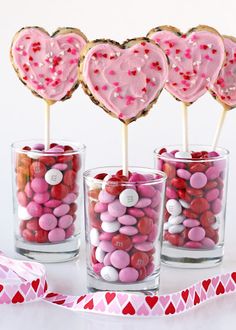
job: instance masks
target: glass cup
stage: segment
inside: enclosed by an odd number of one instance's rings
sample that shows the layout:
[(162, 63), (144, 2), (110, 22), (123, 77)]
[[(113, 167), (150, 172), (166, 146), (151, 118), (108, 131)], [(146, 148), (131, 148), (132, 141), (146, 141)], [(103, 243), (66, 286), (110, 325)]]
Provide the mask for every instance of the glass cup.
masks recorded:
[(15, 223), (15, 248), (17, 252), (27, 257), (44, 262), (60, 262), (72, 259), (78, 255), (80, 244), (80, 223), (83, 217), (82, 192), (82, 177), (84, 162), (85, 146), (67, 141), (59, 141), (50, 145), (50, 149), (44, 152), (44, 145), (32, 140), (16, 142), (12, 146), (12, 167), (13, 197), (13, 204)]
[(214, 266), (218, 264), (222, 261), (224, 250), (225, 216), (227, 191), (228, 163), (229, 152), (226, 149), (218, 148), (213, 152), (210, 146), (190, 145), (188, 149), (192, 152), (181, 152), (181, 146), (177, 145), (155, 150), (155, 166), (158, 170), (162, 170), (167, 174), (166, 195), (164, 218), (164, 231), (162, 253), (162, 262), (165, 264), (178, 267), (201, 268)]
[(128, 177), (123, 176), (119, 167), (103, 167), (89, 170), (84, 173), (85, 209), (87, 260), (88, 288), (92, 290), (133, 291), (148, 293), (157, 291), (159, 286), (160, 259), (162, 236), (163, 203), (165, 191), (166, 175), (162, 172), (146, 168), (130, 167)]

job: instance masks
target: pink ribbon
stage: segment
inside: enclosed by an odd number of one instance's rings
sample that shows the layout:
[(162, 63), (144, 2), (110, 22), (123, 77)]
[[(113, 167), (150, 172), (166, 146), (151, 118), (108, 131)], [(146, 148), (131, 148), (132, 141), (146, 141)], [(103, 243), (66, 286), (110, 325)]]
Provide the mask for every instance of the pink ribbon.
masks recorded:
[(236, 272), (217, 275), (211, 278), (202, 280), (183, 290), (169, 294), (159, 296), (155, 295), (149, 296), (117, 292), (102, 292), (90, 293), (79, 296), (74, 296), (51, 292), (47, 292), (46, 271), (44, 266), (36, 262), (22, 261), (9, 258), (0, 254), (0, 304), (13, 304), (33, 301), (37, 299), (42, 299), (46, 302), (56, 304), (74, 311), (83, 312), (90, 312), (110, 315), (140, 317), (147, 316), (152, 317), (161, 316), (165, 316), (182, 313), (206, 301), (221, 295), (225, 295), (236, 291)]

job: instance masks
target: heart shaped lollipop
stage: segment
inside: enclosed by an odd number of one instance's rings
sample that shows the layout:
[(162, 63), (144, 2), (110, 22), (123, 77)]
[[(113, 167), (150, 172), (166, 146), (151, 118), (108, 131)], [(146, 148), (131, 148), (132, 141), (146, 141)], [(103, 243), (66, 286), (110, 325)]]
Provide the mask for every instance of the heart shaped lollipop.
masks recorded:
[(167, 59), (163, 51), (152, 41), (145, 38), (137, 38), (125, 42), (121, 45), (115, 41), (102, 39), (103, 40), (96, 40), (87, 44), (82, 55), (80, 62), (80, 78), (84, 87), (85, 92), (89, 95), (93, 102), (101, 107), (112, 116), (117, 118), (127, 124), (146, 114), (157, 99), (165, 83), (168, 73), (168, 66)]
[(223, 36), (223, 38), (226, 54), (226, 60), (221, 70), (217, 79), (212, 88), (212, 95), (221, 103), (226, 106), (230, 109), (236, 107), (236, 38), (228, 36)]
[(151, 30), (147, 36), (163, 48), (170, 61), (170, 67), (168, 79), (165, 88), (177, 99), (187, 104), (191, 104), (204, 94), (215, 81), (223, 64), (225, 56), (224, 45), (223, 41), (219, 33), (214, 29), (208, 26), (199, 26), (190, 30), (186, 34), (182, 34), (177, 28), (169, 26), (162, 26)]
[(10, 53), (13, 66), (20, 80), (36, 95), (52, 103), (58, 101), (67, 99), (71, 96), (73, 91), (78, 87), (77, 71), (80, 53), (86, 43), (87, 39), (80, 30), (73, 28), (60, 28), (51, 36), (43, 28), (37, 27), (26, 27), (17, 32), (13, 40)]

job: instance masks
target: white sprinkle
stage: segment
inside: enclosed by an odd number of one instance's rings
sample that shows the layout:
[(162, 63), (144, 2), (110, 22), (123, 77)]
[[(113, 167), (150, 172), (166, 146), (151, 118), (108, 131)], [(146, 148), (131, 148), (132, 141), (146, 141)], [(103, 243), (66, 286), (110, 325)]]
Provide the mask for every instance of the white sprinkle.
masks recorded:
[(144, 57), (147, 59), (150, 57), (146, 54), (144, 54)]
[(140, 72), (141, 71), (141, 67), (137, 67), (137, 71)]
[(90, 57), (93, 59), (91, 60), (96, 60), (96, 57), (94, 56)]
[(45, 65), (42, 63), (37, 64), (40, 66), (38, 67), (41, 67)]
[(49, 55), (52, 56), (53, 56), (53, 52), (50, 52)]
[(58, 76), (58, 73), (56, 72), (55, 71), (54, 76)]
[(207, 76), (206, 81), (210, 82), (211, 80), (209, 76), (208, 78)]
[(207, 44), (208, 48), (212, 49), (210, 48), (212, 48), (212, 44)]
[(26, 62), (27, 66), (31, 66), (29, 62)]
[(187, 41), (191, 44), (194, 42), (192, 41), (194, 40), (190, 39)]
[(61, 51), (59, 54), (59, 55), (64, 56), (65, 52), (66, 51)]
[(79, 48), (79, 44), (77, 42), (75, 45), (76, 48)]
[(24, 46), (23, 45), (19, 45), (20, 50), (21, 49), (24, 49)]
[(30, 79), (34, 79), (34, 76), (32, 75), (30, 75)]
[(114, 91), (114, 96), (115, 98), (119, 96), (119, 93), (115, 92)]
[(119, 57), (121, 53), (120, 52), (116, 52), (116, 56)]
[(145, 101), (143, 98), (139, 100), (142, 102), (146, 102)]
[(177, 66), (174, 62), (172, 65), (172, 68), (176, 68)]
[(156, 78), (154, 77), (151, 79), (154, 83), (156, 80)]
[(53, 65), (49, 65), (49, 68), (52, 69), (53, 67)]
[(54, 46), (54, 42), (53, 41), (49, 44), (53, 47)]
[(233, 87), (229, 87), (229, 90), (235, 90), (236, 88), (234, 85)]
[(175, 59), (179, 61), (180, 62), (181, 61), (181, 57), (179, 56), (175, 56)]
[(195, 42), (194, 41), (193, 46), (196, 46), (198, 44)]
[(198, 60), (194, 62), (193, 61), (193, 65), (200, 65), (202, 63), (200, 62), (202, 61)]
[(49, 62), (52, 63), (53, 61), (53, 59), (51, 58), (49, 58)]

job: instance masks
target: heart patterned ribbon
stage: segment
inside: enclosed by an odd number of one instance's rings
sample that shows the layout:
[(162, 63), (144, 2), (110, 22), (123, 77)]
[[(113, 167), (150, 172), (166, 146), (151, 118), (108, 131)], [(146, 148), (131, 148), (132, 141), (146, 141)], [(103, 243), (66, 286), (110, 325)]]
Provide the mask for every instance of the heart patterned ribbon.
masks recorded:
[(12, 304), (28, 302), (38, 299), (42, 299), (47, 302), (52, 303), (79, 312), (90, 312), (118, 316), (125, 316), (140, 317), (147, 316), (152, 317), (165, 316), (182, 313), (206, 301), (221, 295), (232, 293), (236, 291), (236, 272), (216, 275), (211, 278), (202, 280), (181, 291), (159, 296), (155, 295), (149, 296), (116, 292), (102, 292), (90, 293), (79, 296), (74, 296), (51, 292), (47, 292), (46, 271), (44, 266), (36, 262), (22, 261), (9, 258), (0, 254), (0, 304)]

